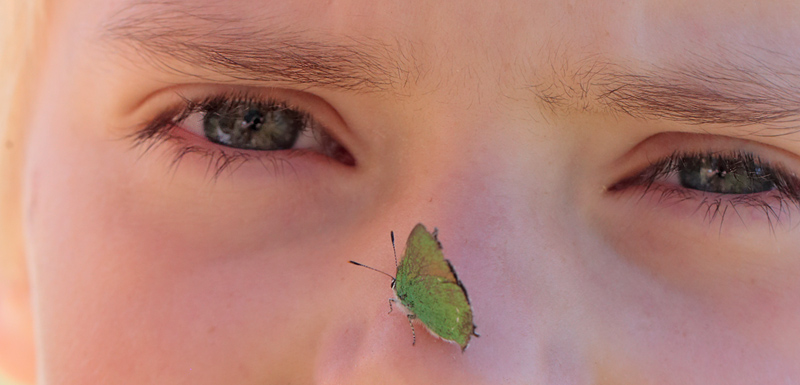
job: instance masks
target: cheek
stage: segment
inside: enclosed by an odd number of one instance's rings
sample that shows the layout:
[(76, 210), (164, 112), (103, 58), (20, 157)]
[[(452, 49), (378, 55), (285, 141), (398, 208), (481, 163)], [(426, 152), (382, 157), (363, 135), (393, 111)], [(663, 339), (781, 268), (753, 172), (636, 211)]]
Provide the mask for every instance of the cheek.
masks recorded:
[[(726, 383), (763, 381), (765, 365), (771, 367), (776, 378), (795, 371), (793, 363), (800, 355), (800, 335), (794, 325), (800, 317), (800, 287), (796, 278), (800, 271), (795, 252), (800, 246), (790, 235), (782, 237), (778, 231), (771, 233), (753, 224), (748, 232), (725, 233), (737, 224), (733, 218), (727, 227), (704, 222), (702, 214), (691, 216), (692, 211), (645, 197), (632, 203), (617, 198), (596, 205), (594, 225), (608, 252), (603, 254), (614, 257), (613, 268), (598, 276), (592, 302), (605, 327), (597, 346), (611, 357), (622, 357), (610, 366), (617, 373), (634, 372), (625, 366), (635, 367), (649, 374), (644, 378), (657, 383), (667, 383), (683, 377), (703, 378), (712, 374)], [(719, 368), (720, 372), (712, 372), (709, 368)]]
[(204, 195), (171, 183), (166, 175), (142, 172), (148, 168), (125, 143), (99, 139), (78, 130), (39, 129), (32, 133), (28, 174), (27, 231), (37, 314), (40, 328), (44, 371), (86, 384), (113, 375), (126, 376), (126, 381), (148, 382), (135, 376), (159, 373), (160, 378), (223, 383), (232, 378), (262, 380), (267, 373), (275, 381), (294, 372), (309, 373), (310, 360), (296, 359), (313, 351), (327, 317), (335, 317), (339, 307), (337, 289), (346, 258), (338, 255), (337, 242), (312, 236), (305, 242), (279, 241), (292, 236), (282, 223), (290, 214), (291, 205), (254, 215), (251, 211), (213, 194)]

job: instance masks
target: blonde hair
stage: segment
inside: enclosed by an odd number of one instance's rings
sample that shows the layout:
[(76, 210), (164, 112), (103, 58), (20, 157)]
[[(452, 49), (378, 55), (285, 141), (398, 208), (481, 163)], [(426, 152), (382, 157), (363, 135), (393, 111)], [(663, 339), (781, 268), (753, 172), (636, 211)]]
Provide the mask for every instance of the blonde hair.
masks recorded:
[(37, 35), (43, 14), (44, 0), (0, 0), (0, 279), (22, 280), (25, 273), (24, 261), (21, 257), (22, 231), (20, 227), (21, 209), (21, 174), (22, 144), (24, 133), (21, 126), (24, 115), (25, 100), (29, 91), (27, 82), (36, 45)]
[[(0, 293), (28, 292), (28, 279), (25, 256), (22, 222), (22, 174), (24, 154), (24, 125), (33, 72), (32, 67), (37, 51), (42, 48), (38, 41), (44, 18), (44, 0), (0, 0)], [(11, 376), (23, 381), (34, 381), (35, 369), (27, 364), (28, 349), (24, 349), (18, 361), (2, 362), (10, 367), (0, 368), (0, 384), (13, 384)], [(33, 332), (28, 310), (20, 309), (24, 314), (17, 314), (4, 320), (11, 328), (11, 332), (19, 333), (18, 338), (22, 341), (32, 338)], [(0, 298), (3, 302), (9, 298)]]
[(2, 0), (0, 4), (0, 116), (2, 124), (0, 128), (2, 134), (6, 134), (8, 123), (11, 118), (12, 105), (15, 101), (15, 94), (18, 93), (26, 62), (33, 48), (33, 42), (35, 38), (35, 28), (41, 15), (41, 1), (31, 0)]

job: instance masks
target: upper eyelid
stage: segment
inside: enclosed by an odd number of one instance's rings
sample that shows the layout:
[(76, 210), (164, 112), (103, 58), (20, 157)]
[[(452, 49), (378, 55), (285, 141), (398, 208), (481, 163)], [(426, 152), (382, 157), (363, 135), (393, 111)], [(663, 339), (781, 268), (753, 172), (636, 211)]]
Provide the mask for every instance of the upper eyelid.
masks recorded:
[(772, 165), (781, 165), (788, 175), (795, 176), (800, 172), (800, 154), (787, 149), (763, 142), (757, 139), (732, 137), (717, 135), (672, 131), (658, 133), (643, 139), (609, 163), (603, 166), (608, 177), (605, 182), (605, 186), (611, 186), (622, 180), (633, 177), (657, 162), (670, 156), (676, 152), (687, 153), (718, 153), (747, 152)]
[(141, 101), (134, 104), (137, 115), (147, 120), (165, 111), (199, 106), (211, 99), (217, 99), (251, 101), (256, 103), (266, 101), (281, 103), (316, 116), (321, 120), (329, 121), (331, 125), (343, 125), (341, 118), (333, 107), (323, 98), (306, 89), (302, 90), (270, 86), (208, 83), (188, 83), (171, 85), (145, 95)]
[[(191, 83), (187, 84), (172, 85), (158, 91), (147, 94), (143, 100), (137, 103), (131, 119), (132, 123), (128, 125), (121, 125), (120, 129), (135, 127), (138, 132), (144, 127), (156, 122), (171, 119), (177, 122), (193, 112), (202, 110), (202, 106), (211, 99), (246, 100), (257, 102), (263, 102), (269, 100), (285, 104), (309, 115), (318, 123), (325, 128), (326, 132), (341, 142), (352, 136), (349, 129), (337, 111), (326, 101), (318, 96), (305, 91), (271, 87), (216, 84)], [(126, 129), (127, 133), (121, 132), (120, 138), (131, 136), (131, 131)]]
[(270, 95), (264, 96), (245, 91), (236, 91), (234, 92), (225, 92), (207, 95), (199, 99), (191, 99), (185, 96), (181, 95), (187, 109), (193, 111), (200, 111), (207, 110), (211, 107), (220, 107), (237, 105), (242, 104), (252, 104), (262, 106), (285, 106), (306, 113), (310, 113), (301, 105), (294, 105), (297, 103), (291, 103), (285, 99), (275, 97)]

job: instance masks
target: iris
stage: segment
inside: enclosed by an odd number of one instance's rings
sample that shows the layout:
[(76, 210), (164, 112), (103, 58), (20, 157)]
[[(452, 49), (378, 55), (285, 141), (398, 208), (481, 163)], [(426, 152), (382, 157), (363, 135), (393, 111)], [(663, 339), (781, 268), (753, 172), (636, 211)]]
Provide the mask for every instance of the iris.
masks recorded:
[(683, 187), (703, 191), (725, 194), (752, 194), (772, 190), (775, 186), (775, 178), (769, 169), (761, 166), (759, 162), (752, 157), (725, 157), (714, 154), (688, 157), (682, 160), (678, 173), (680, 182)]
[(203, 129), (208, 139), (216, 143), (236, 148), (267, 151), (291, 149), (306, 126), (305, 114), (294, 109), (287, 108), (286, 106), (273, 104), (267, 105), (261, 105), (257, 103), (241, 103), (229, 104), (225, 103), (212, 110), (207, 111), (203, 119)]

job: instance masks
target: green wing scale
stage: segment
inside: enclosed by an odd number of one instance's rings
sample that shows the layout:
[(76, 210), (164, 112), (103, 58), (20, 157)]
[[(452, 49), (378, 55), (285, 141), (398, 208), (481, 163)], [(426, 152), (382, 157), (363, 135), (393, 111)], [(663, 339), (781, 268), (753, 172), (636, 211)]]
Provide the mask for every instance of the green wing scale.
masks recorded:
[(422, 224), (418, 224), (409, 235), (404, 256), (398, 266), (395, 287), (397, 298), (406, 309), (413, 314), (434, 334), (443, 339), (457, 343), (464, 350), (467, 346), (472, 335), (476, 337), (472, 311), (465, 288), (459, 280), (450, 262), (444, 258), (441, 246), (436, 237), (436, 231), (432, 235)]

